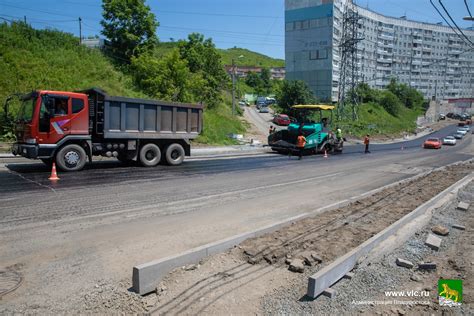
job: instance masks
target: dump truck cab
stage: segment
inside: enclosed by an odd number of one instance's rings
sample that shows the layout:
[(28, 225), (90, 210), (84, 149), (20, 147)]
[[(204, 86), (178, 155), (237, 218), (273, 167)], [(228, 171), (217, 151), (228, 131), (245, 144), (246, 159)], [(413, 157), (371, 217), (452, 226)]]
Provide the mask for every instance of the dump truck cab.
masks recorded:
[(88, 119), (88, 108), (87, 95), (82, 93), (56, 91), (41, 90), (34, 91), (21, 97), (21, 107), (15, 125), (15, 132), (17, 140), (12, 149), (13, 154), (22, 156), (33, 159), (37, 158), (46, 160), (52, 158), (57, 148), (67, 141), (72, 139), (85, 141), (90, 140), (88, 128), (89, 124)]
[[(269, 135), (268, 140), (268, 145), (275, 151), (282, 153), (286, 153), (290, 151), (296, 151), (296, 141), (300, 132), (305, 136), (306, 140), (305, 151), (311, 153), (317, 153), (327, 151), (341, 153), (343, 146), (343, 139), (337, 139), (331, 130), (329, 118), (322, 116), (322, 110), (331, 111), (331, 117), (334, 106), (318, 104), (319, 105), (296, 105), (291, 108), (298, 114), (293, 116), (298, 118), (297, 122), (291, 123), (286, 130), (282, 130)], [(318, 118), (315, 120), (314, 112), (316, 110)]]

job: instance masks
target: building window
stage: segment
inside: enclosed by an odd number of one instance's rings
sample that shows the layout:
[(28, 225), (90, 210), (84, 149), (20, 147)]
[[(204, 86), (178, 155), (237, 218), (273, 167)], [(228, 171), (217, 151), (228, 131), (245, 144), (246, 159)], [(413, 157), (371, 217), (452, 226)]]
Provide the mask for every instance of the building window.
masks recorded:
[(310, 60), (327, 59), (328, 57), (328, 50), (325, 48), (323, 49), (314, 50), (310, 51)]
[(288, 23), (286, 23), (286, 31), (293, 31), (294, 29), (294, 23), (292, 22)]
[(301, 25), (301, 29), (308, 29), (309, 27), (309, 20), (305, 20), (300, 23), (302, 23)]

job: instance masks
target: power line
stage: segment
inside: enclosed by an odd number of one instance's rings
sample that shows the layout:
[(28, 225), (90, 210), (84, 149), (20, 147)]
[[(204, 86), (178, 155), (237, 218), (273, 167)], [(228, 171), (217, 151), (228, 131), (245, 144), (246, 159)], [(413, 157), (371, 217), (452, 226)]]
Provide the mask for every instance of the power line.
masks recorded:
[(431, 5), (433, 6), (438, 13), (443, 19), (452, 30), (461, 40), (468, 45), (469, 45), (457, 32), (448, 21), (444, 16), (439, 10), (433, 2), (433, 0), (430, 0)]
[[(256, 15), (239, 14), (219, 13), (200, 12), (184, 11), (157, 10), (157, 13), (177, 14), (186, 15), (212, 16), (224, 17), (228, 17), (251, 18), (257, 18), (278, 19), (282, 19), (285, 17), (281, 16)], [(62, 3), (77, 5), (83, 6), (96, 7), (102, 7), (101, 5), (93, 4), (88, 4), (79, 2), (69, 1), (62, 1)]]
[(450, 19), (456, 27), (458, 30), (468, 41), (470, 43), (473, 45), (474, 45), (474, 44), (464, 33), (459, 27), (452, 17), (451, 16), (448, 11), (443, 4), (441, 0), (438, 0), (438, 1)]
[(468, 12), (471, 17), (472, 17), (472, 16), (471, 12), (467, 3), (467, 0), (464, 0), (465, 5)]

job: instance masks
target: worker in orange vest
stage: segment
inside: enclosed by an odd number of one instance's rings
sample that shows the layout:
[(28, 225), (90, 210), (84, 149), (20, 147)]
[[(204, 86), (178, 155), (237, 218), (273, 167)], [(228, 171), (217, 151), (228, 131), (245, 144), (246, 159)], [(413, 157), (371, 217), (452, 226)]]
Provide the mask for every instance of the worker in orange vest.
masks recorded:
[(299, 160), (303, 159), (302, 158), (303, 153), (306, 142), (306, 138), (304, 137), (302, 132), (300, 132), (298, 138), (297, 136), (296, 146), (299, 150)]
[(370, 141), (369, 134), (367, 134), (364, 139), (365, 149), (365, 153), (370, 153), (369, 149), (369, 145)]

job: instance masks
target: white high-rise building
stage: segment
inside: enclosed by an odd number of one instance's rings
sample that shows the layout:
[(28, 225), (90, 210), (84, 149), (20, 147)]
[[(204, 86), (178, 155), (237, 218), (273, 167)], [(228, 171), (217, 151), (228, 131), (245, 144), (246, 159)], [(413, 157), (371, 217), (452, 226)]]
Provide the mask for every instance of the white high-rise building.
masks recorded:
[[(371, 87), (382, 88), (389, 83), (391, 78), (395, 78), (399, 81), (417, 89), (427, 98), (435, 96), (439, 99), (462, 98), (474, 97), (474, 50), (448, 26), (412, 21), (402, 18), (389, 17), (355, 5), (351, 7), (358, 13), (357, 38), (361, 39), (357, 45), (357, 67), (358, 81), (368, 83)], [(342, 34), (343, 13), (350, 0), (285, 0), (285, 42), (286, 80), (304, 80), (319, 99), (337, 101), (339, 85), (339, 72), (341, 65), (340, 42)], [(474, 30), (461, 29), (465, 34), (474, 44)]]

